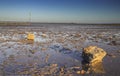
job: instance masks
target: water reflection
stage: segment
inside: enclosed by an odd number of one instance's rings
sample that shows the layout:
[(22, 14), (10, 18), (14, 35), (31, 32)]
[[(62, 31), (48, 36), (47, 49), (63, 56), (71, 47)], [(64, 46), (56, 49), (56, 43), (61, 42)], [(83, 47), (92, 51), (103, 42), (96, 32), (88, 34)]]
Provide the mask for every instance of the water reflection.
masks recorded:
[(104, 63), (100, 62), (89, 63), (84, 60), (82, 62), (82, 69), (86, 71), (86, 72), (93, 73), (105, 73), (104, 66), (103, 68), (103, 64)]
[(76, 51), (71, 50), (66, 48), (62, 48), (59, 46), (55, 46), (51, 48), (54, 49), (58, 49), (56, 50), (63, 54), (65, 54), (75, 59), (76, 59), (82, 63), (82, 70), (86, 71), (88, 73), (105, 73), (104, 66), (103, 68), (103, 63), (102, 62), (98, 62), (98, 61), (92, 63), (87, 61), (82, 57), (82, 53), (76, 50)]

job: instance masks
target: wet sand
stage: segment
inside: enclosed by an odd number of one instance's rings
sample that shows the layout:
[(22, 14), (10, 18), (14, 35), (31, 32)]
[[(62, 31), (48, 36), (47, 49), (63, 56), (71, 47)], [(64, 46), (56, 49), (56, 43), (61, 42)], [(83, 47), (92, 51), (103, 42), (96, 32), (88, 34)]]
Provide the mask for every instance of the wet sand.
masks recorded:
[[(83, 48), (89, 46), (94, 45), (92, 46), (97, 46), (103, 49), (108, 53), (101, 64), (96, 66), (97, 69), (105, 72), (101, 74), (93, 73), (85, 73), (85, 75), (86, 76), (94, 76), (92, 75), (99, 76), (119, 76), (120, 72), (119, 64), (120, 64), (120, 36), (120, 25), (94, 25), (64, 24), (31, 24), (31, 26), (0, 26), (0, 75), (3, 76), (15, 76), (19, 75), (36, 76), (42, 75), (45, 76), (82, 76), (84, 73), (80, 73), (78, 72), (82, 70), (83, 63), (82, 65), (82, 58), (81, 56)], [(28, 33), (32, 33), (36, 36), (34, 41), (30, 41), (26, 39)], [(45, 36), (42, 35), (44, 34)]]

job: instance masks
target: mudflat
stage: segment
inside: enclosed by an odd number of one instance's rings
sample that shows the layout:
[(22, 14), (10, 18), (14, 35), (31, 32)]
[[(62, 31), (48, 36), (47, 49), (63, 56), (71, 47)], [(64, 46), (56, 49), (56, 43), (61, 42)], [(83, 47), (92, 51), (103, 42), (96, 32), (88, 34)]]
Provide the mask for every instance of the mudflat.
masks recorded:
[[(12, 26), (6, 25), (0, 26), (0, 76), (16, 76), (20, 75), (31, 76), (79, 76), (84, 74), (86, 76), (94, 76), (92, 75), (99, 76), (119, 76), (120, 74), (120, 66), (119, 68), (120, 60), (120, 25), (116, 25), (112, 24), (108, 25), (104, 24), (95, 25), (83, 24), (52, 24), (46, 23), (48, 24), (42, 23), (32, 23), (29, 25), (10, 25)], [(88, 46), (97, 46), (103, 49), (107, 52), (107, 54), (103, 60), (103, 62), (97, 65), (96, 66), (96, 70), (104, 72), (102, 73), (87, 72), (83, 70), (82, 58), (82, 54), (83, 48), (87, 47)], [(30, 33), (34, 34), (34, 40), (28, 40), (26, 36)], [(85, 67), (89, 68), (90, 67), (84, 66)]]

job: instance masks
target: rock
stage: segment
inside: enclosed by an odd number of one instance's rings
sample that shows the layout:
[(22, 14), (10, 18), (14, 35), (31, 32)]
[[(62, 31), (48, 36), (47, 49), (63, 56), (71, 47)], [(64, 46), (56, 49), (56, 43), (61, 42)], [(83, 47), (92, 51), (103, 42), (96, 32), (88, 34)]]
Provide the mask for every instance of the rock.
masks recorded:
[(81, 34), (79, 33), (77, 33), (73, 36), (76, 37), (81, 37)]
[(34, 40), (35, 36), (33, 35), (35, 34), (29, 33), (27, 37), (28, 40)]
[(102, 49), (96, 46), (91, 46), (84, 48), (84, 49), (82, 53), (82, 56), (84, 60), (85, 61), (89, 63), (98, 62), (102, 62), (102, 59), (106, 56), (106, 52)]
[(81, 73), (82, 75), (86, 73), (85, 72), (84, 70), (81, 70)]
[(50, 64), (51, 67), (57, 67), (59, 65), (57, 64)]
[(113, 58), (117, 57), (116, 56), (112, 54), (106, 54), (109, 56)]
[(75, 73), (80, 74), (81, 74), (81, 71), (78, 71)]
[[(50, 64), (50, 66), (45, 66), (45, 67), (41, 69), (41, 74), (43, 74), (45, 76), (45, 75), (52, 76), (52, 73), (53, 74), (57, 72), (58, 65), (56, 64)], [(50, 74), (51, 74), (51, 75), (50, 75)]]
[(112, 41), (108, 44), (113, 45), (120, 45), (120, 41)]
[(108, 44), (112, 45), (116, 45), (116, 41), (112, 41)]
[(80, 69), (80, 67), (76, 66), (74, 67), (71, 68), (73, 69)]
[(47, 63), (50, 56), (48, 53), (45, 58), (45, 62)]
[(45, 34), (40, 35), (45, 38), (48, 36)]
[(41, 48), (42, 51), (46, 51), (48, 49), (44, 48)]
[(59, 43), (64, 43), (65, 39), (63, 38), (58, 38), (56, 41)]
[(30, 50), (32, 49), (28, 50), (33, 54), (37, 51), (35, 50)]
[(120, 45), (120, 41), (116, 41), (116, 44), (119, 45)]
[(116, 51), (119, 53), (120, 53), (120, 50)]
[(62, 73), (64, 72), (64, 68), (62, 66), (60, 69), (61, 74)]
[(104, 57), (105, 57), (107, 53), (102, 49), (96, 46), (90, 46), (85, 48), (84, 49), (82, 55), (83, 59), (82, 64), (82, 69), (85, 71), (91, 73), (89, 72), (100, 73), (105, 73), (104, 69), (102, 65), (102, 61)]
[(71, 69), (77, 73), (78, 75), (79, 73), (77, 72), (80, 72), (81, 68), (79, 67), (71, 67)]
[(99, 63), (92, 63), (90, 68), (91, 68), (92, 71), (96, 73), (105, 73), (105, 72), (102, 62), (97, 62)]

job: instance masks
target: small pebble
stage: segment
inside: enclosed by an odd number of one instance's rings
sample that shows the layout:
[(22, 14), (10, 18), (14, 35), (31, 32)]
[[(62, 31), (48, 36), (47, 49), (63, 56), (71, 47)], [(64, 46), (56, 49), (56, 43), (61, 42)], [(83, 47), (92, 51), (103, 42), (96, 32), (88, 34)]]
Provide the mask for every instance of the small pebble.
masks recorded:
[(81, 71), (78, 71), (75, 73), (80, 74), (81, 74)]

